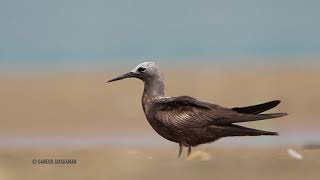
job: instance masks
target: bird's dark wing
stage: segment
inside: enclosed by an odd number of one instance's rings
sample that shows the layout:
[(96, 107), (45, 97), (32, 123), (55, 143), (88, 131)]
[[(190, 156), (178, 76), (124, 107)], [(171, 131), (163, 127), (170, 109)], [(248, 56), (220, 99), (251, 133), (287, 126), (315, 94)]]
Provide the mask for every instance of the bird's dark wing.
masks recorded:
[(175, 127), (179, 129), (189, 128), (196, 127), (201, 127), (206, 125), (210, 123), (211, 119), (209, 115), (211, 108), (210, 104), (201, 102), (191, 97), (185, 96), (178, 96), (180, 97), (161, 98), (156, 100), (153, 104), (151, 109), (152, 113), (156, 119), (171, 127)]
[(161, 98), (157, 99), (153, 104), (150, 110), (153, 115), (156, 119), (169, 126), (174, 127), (180, 129), (184, 129), (200, 127), (206, 126), (212, 124), (229, 124), (237, 122), (242, 122), (259, 120), (272, 118), (279, 117), (285, 115), (281, 113), (269, 114), (247, 114), (239, 113), (231, 109), (208, 103), (199, 101), (191, 97), (185, 96), (178, 96), (180, 97)]

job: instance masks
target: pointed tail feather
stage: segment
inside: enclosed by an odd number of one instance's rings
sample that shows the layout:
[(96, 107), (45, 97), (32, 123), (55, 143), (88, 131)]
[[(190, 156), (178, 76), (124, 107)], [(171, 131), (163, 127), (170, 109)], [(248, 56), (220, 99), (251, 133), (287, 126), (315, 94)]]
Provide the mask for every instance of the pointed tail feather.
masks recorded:
[(272, 113), (268, 114), (258, 114), (256, 115), (257, 119), (255, 120), (260, 120), (269, 119), (282, 117), (288, 115), (287, 113)]
[(279, 100), (275, 100), (273, 101), (272, 101), (256, 105), (244, 107), (237, 107), (231, 109), (238, 112), (238, 113), (251, 114), (258, 114), (273, 108), (278, 105), (281, 101)]

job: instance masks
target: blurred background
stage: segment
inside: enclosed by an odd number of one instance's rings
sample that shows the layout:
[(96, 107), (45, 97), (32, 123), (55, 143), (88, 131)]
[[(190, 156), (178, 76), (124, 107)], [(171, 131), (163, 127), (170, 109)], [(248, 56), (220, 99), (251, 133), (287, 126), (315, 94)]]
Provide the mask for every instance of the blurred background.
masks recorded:
[[(42, 179), (50, 174), (53, 179), (87, 178), (104, 179), (152, 179), (174, 178), (178, 179), (211, 178), (235, 178), (242, 176), (248, 179), (302, 179), (318, 179), (317, 170), (320, 165), (320, 151), (314, 148), (319, 146), (320, 108), (320, 2), (315, 0), (263, 0), (259, 1), (249, 0), (202, 0), (198, 1), (166, 0), (159, 1), (149, 0), (89, 0), (0, 0), (0, 134), (0, 179)], [(132, 79), (110, 84), (104, 83), (112, 77), (130, 71), (138, 64), (147, 61), (155, 61), (165, 75), (166, 91), (168, 96), (187, 95), (227, 107), (245, 106), (278, 99), (283, 102), (271, 112), (286, 112), (290, 115), (284, 118), (242, 124), (250, 127), (279, 132), (279, 137), (241, 137), (227, 138), (195, 148), (193, 161), (176, 160), (178, 146), (160, 137), (150, 126), (144, 116), (141, 105), (143, 85), (140, 81)], [(77, 165), (33, 165), (31, 160), (42, 158), (77, 158)], [(291, 157), (287, 150), (293, 148), (302, 153), (302, 159)]]

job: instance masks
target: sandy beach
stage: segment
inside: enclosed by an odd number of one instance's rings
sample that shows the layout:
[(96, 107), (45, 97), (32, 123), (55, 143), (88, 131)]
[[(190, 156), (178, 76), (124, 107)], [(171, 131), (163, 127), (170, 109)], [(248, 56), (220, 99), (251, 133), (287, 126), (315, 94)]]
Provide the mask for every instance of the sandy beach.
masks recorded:
[[(179, 179), (232, 179), (241, 177), (247, 179), (318, 179), (319, 160), (320, 150), (303, 149), (302, 145), (319, 140), (320, 114), (318, 108), (320, 104), (320, 67), (274, 67), (266, 69), (262, 66), (236, 68), (231, 67), (217, 68), (190, 67), (183, 69), (164, 68), (167, 96), (188, 95), (227, 107), (245, 106), (280, 98), (283, 102), (271, 112), (288, 112), (289, 116), (279, 119), (241, 124), (251, 127), (281, 132), (279, 137), (260, 137), (223, 139), (209, 145), (204, 145), (194, 148), (194, 152), (200, 154), (190, 161), (176, 159), (177, 148), (176, 144), (166, 141), (156, 134), (145, 119), (141, 106), (142, 83), (137, 80), (127, 80), (110, 84), (104, 82), (110, 78), (126, 71), (125, 67), (115, 70), (80, 72), (13, 74), (8, 73), (1, 76), (0, 101), (1, 124), (0, 179), (87, 179), (93, 177), (97, 179), (164, 179), (168, 178)], [(32, 164), (33, 159), (74, 159), (78, 162), (72, 165)], [(293, 148), (303, 155), (303, 160), (295, 159), (288, 154), (287, 148)], [(203, 155), (206, 160), (201, 160)]]

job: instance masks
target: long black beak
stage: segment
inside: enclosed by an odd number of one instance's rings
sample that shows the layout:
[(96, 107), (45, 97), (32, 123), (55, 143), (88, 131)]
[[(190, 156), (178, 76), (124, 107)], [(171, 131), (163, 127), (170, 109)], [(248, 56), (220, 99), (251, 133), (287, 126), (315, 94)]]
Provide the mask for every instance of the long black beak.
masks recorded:
[(106, 82), (107, 83), (119, 80), (127, 78), (135, 77), (136, 75), (137, 74), (133, 72), (129, 72), (129, 73), (124, 74), (114, 78)]

